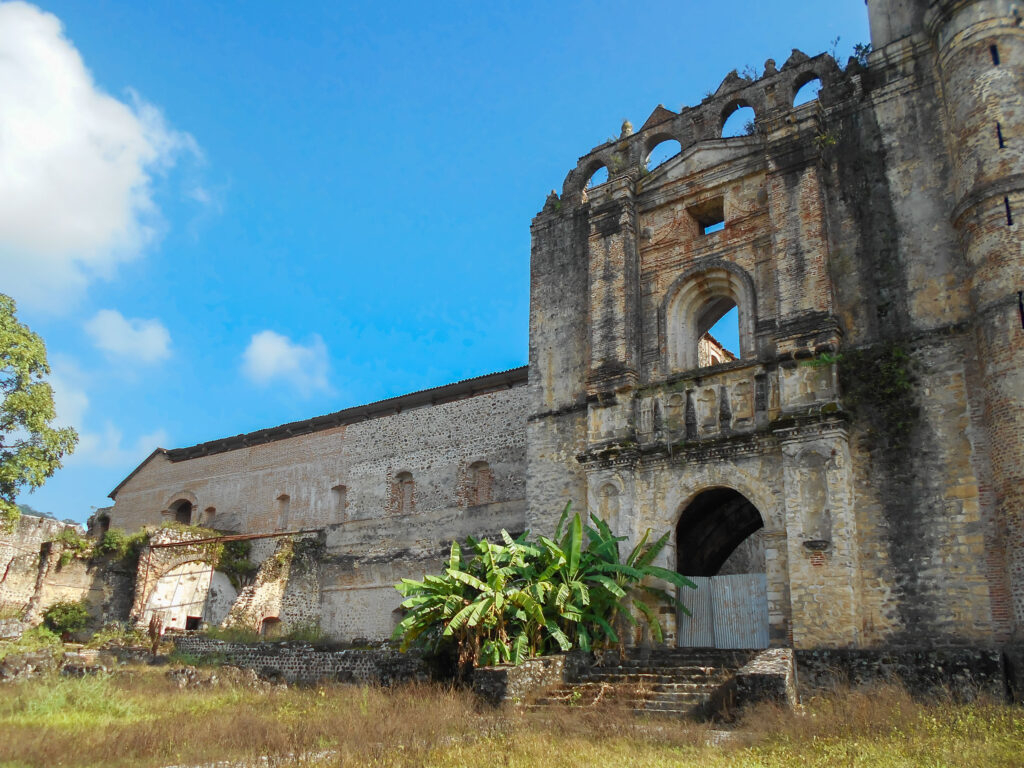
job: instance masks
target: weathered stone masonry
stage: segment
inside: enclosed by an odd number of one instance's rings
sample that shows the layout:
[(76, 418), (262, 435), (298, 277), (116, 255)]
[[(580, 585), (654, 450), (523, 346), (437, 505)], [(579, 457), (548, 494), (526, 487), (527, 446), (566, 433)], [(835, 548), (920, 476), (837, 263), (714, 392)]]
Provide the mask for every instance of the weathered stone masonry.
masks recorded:
[[(517, 369), (347, 410), (319, 418), (175, 451), (157, 451), (113, 492), (116, 504), (107, 512), (113, 525), (131, 529), (172, 520), (183, 506), (191, 522), (246, 534), (318, 529), (324, 533), (316, 570), (290, 568), (241, 592), (230, 622), (259, 630), (268, 617), (293, 625), (318, 621), (325, 631), (342, 640), (389, 637), (401, 597), (392, 587), (400, 578), (434, 570), (439, 555), (453, 540), (474, 533), (496, 534), (503, 528), (520, 532), (525, 527), (525, 369)], [(200, 559), (170, 555), (158, 557), (147, 583), (162, 581), (158, 596), (139, 588), (133, 618), (144, 625), (151, 610), (171, 611), (179, 628), (186, 617), (181, 596), (217, 579), (208, 563), (195, 567), (186, 564)], [(253, 543), (253, 558), (263, 563), (280, 553), (280, 544), (266, 538)], [(221, 609), (201, 611), (197, 613), (216, 625), (227, 619)], [(405, 499), (400, 478), (407, 479)], [(221, 579), (220, 594), (228, 590)]]
[[(582, 511), (599, 511), (632, 543), (648, 528), (674, 531), (663, 564), (707, 581), (700, 595), (683, 595), (704, 613), (685, 626), (666, 616), (674, 636), (724, 647), (766, 644), (804, 649), (1000, 645), (1024, 634), (1024, 329), (1017, 302), (1024, 283), (1021, 230), (1024, 207), (1024, 36), (1020, 10), (1010, 0), (868, 0), (874, 50), (842, 67), (829, 56), (794, 53), (780, 67), (770, 60), (756, 81), (732, 73), (702, 103), (677, 113), (659, 106), (643, 124), (585, 154), (532, 222), (529, 367), (518, 369), (268, 430), (154, 455), (115, 490), (112, 524), (132, 528), (176, 517), (243, 533), (316, 529), (321, 552), (280, 606), (245, 613), (254, 626), (268, 610), (318, 616), (325, 630), (341, 639), (386, 637), (395, 621), (396, 580), (434, 569), (448, 540), (502, 529), (549, 531), (568, 500)], [(711, 358), (706, 333), (734, 305), (738, 311), (739, 355)], [(722, 124), (740, 106), (755, 110), (752, 133), (723, 139)], [(680, 153), (654, 168), (646, 166), (651, 150), (666, 140), (678, 141)], [(818, 99), (794, 107), (796, 91), (817, 79)], [(608, 182), (588, 184), (602, 166)]]
[[(1015, 301), (1023, 285), (1020, 229), (1011, 214), (1020, 204), (1024, 103), (1024, 31), (1010, 2), (869, 2), (875, 51), (842, 69), (828, 55), (809, 58), (796, 51), (780, 68), (770, 60), (756, 82), (731, 73), (712, 96), (678, 114), (659, 106), (642, 126), (586, 154), (534, 221), (531, 272), (529, 520), (548, 521), (569, 497), (595, 506), (615, 488), (620, 534), (636, 539), (647, 527), (676, 529), (678, 539), (665, 564), (678, 566), (684, 536), (728, 552), (754, 527), (763, 526), (770, 642), (801, 647), (998, 643), (1019, 635), (1024, 612), (1022, 501), (1024, 454), (1024, 336)], [(739, 307), (740, 360), (699, 369), (696, 340), (723, 309)], [(720, 138), (725, 119), (740, 105), (755, 109), (754, 131), (747, 137)], [(723, 487), (753, 506), (704, 514), (705, 495)], [(647, 154), (666, 138), (678, 141), (682, 152), (652, 171), (646, 169)], [(822, 83), (817, 101), (794, 108), (796, 90), (814, 78)], [(587, 180), (603, 166), (609, 181), (591, 188)], [(705, 223), (724, 218), (724, 229), (705, 235)]]

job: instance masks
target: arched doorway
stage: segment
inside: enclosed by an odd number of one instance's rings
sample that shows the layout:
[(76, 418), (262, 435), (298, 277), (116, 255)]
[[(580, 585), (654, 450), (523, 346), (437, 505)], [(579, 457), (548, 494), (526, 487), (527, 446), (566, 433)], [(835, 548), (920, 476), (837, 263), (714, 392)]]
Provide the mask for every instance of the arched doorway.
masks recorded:
[(676, 528), (677, 570), (697, 583), (697, 591), (687, 590), (684, 600), (692, 615), (679, 617), (679, 645), (684, 647), (763, 648), (769, 644), (769, 621), (764, 543), (762, 533), (765, 522), (755, 505), (741, 493), (731, 488), (717, 487), (700, 492), (682, 509)]
[(188, 500), (181, 500), (172, 507), (172, 511), (174, 516), (174, 521), (183, 525), (190, 525), (192, 516), (192, 503)]

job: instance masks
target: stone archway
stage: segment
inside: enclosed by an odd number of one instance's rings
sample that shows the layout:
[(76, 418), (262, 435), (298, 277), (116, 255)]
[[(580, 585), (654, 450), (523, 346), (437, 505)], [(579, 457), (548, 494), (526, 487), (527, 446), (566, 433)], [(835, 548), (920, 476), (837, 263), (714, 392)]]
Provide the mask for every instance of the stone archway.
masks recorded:
[(676, 569), (697, 583), (697, 591), (686, 591), (683, 599), (692, 614), (679, 616), (679, 645), (684, 647), (763, 648), (769, 646), (769, 618), (763, 517), (755, 505), (740, 492), (728, 487), (713, 487), (696, 494), (681, 510), (676, 527)]

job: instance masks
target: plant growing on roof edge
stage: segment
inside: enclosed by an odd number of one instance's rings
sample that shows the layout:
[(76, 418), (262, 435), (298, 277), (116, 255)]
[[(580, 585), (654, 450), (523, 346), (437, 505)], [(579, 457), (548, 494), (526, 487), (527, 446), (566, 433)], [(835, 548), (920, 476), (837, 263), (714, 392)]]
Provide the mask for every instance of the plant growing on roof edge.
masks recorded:
[(687, 577), (652, 564), (668, 542), (668, 532), (650, 544), (650, 530), (623, 560), (618, 545), (626, 539), (614, 535), (605, 521), (591, 515), (592, 526), (584, 525), (578, 513), (570, 517), (568, 503), (551, 538), (541, 536), (531, 542), (528, 532), (515, 539), (502, 530), (502, 544), (468, 538), (463, 548), (453, 541), (444, 573), (426, 576), (420, 581), (405, 579), (395, 587), (406, 598), (401, 605), (408, 612), (393, 632), (404, 650), (415, 644), (436, 652), (444, 644), (454, 644), (460, 669), (465, 672), (475, 664), (513, 663), (558, 650), (622, 646), (621, 629), (645, 624), (659, 643), (664, 636), (656, 611), (647, 601), (687, 608), (665, 589), (645, 582), (657, 578), (679, 587), (696, 587)]

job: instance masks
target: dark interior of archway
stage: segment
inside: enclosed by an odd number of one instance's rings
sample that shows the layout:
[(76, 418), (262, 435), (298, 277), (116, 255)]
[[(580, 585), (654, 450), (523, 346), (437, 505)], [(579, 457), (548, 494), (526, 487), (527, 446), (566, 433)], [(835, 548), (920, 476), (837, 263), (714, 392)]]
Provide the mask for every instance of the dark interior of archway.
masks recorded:
[(175, 521), (187, 525), (191, 523), (191, 514), (192, 506), (190, 502), (186, 501), (182, 501), (175, 509)]
[(715, 488), (703, 492), (694, 499), (682, 514), (677, 525), (677, 571), (688, 576), (712, 576), (716, 574), (732, 553), (746, 538), (763, 526), (763, 521), (757, 509), (745, 496), (734, 490), (726, 488)]

